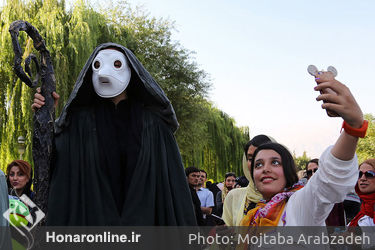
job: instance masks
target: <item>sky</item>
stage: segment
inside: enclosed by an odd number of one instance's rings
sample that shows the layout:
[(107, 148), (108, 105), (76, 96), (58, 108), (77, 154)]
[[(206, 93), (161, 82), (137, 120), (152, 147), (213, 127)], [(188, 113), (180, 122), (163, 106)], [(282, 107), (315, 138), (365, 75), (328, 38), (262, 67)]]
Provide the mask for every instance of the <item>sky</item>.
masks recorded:
[(316, 100), (318, 93), (313, 90), (315, 83), (312, 76), (307, 73), (307, 66), (312, 64), (323, 70), (332, 65), (338, 70), (337, 79), (349, 87), (360, 105), (363, 112), (375, 114), (375, 105), (372, 97), (375, 92), (373, 74), (375, 67), (375, 1), (370, 0), (352, 1), (346, 0), (316, 1), (292, 0), (231, 0), (130, 0), (131, 6), (142, 6), (153, 17), (167, 19), (176, 23), (172, 38), (177, 41), (185, 48), (194, 52), (193, 57), (201, 69), (205, 70), (211, 78), (212, 87), (209, 93), (209, 99), (220, 109), (235, 119), (237, 126), (249, 126), (251, 138), (258, 134), (270, 135), (300, 156), (306, 150), (308, 157), (319, 157), (326, 147), (334, 143), (339, 135), (342, 122), (342, 118), (329, 118)]
[[(128, 0), (132, 7), (140, 6), (153, 17), (166, 19), (175, 23), (172, 39), (179, 42), (184, 48), (194, 52), (192, 59), (209, 75), (212, 85), (208, 98), (215, 106), (235, 119), (237, 126), (249, 126), (251, 138), (259, 134), (267, 134), (287, 147), (299, 157), (305, 151), (310, 158), (319, 157), (322, 152), (338, 138), (342, 122), (342, 118), (329, 118), (316, 100), (318, 93), (314, 91), (315, 81), (307, 72), (308, 65), (312, 64), (323, 70), (332, 65), (338, 70), (337, 79), (349, 87), (360, 105), (363, 112), (375, 115), (374, 93), (375, 87), (373, 76), (375, 69), (375, 0), (313, 0), (191, 0)], [(90, 3), (102, 6), (112, 1), (91, 0)], [(67, 0), (68, 7), (74, 1)]]

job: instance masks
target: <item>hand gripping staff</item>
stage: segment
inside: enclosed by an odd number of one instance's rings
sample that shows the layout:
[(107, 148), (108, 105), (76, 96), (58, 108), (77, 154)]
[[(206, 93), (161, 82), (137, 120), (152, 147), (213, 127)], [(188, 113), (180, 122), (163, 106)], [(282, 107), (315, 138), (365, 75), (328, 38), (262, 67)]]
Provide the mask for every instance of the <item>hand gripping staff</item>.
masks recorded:
[[(14, 69), (17, 76), (29, 87), (34, 88), (37, 86), (39, 79), (41, 79), (41, 93), (45, 98), (45, 105), (35, 111), (33, 118), (34, 128), (32, 142), (32, 152), (34, 164), (34, 170), (35, 176), (33, 184), (36, 192), (35, 201), (36, 205), (45, 213), (47, 213), (49, 185), (49, 178), (53, 144), (54, 132), (54, 123), (55, 115), (54, 100), (51, 93), (56, 90), (56, 81), (49, 51), (47, 49), (44, 41), (35, 27), (26, 21), (16, 20), (10, 26), (9, 31), (11, 35), (13, 48), (15, 54), (14, 65)], [(40, 54), (40, 64), (35, 55), (31, 54), (25, 59), (25, 72), (21, 66), (22, 58), (22, 51), (18, 39), (19, 31), (24, 31), (32, 38), (34, 47)], [(29, 65), (32, 59), (36, 66), (37, 73), (34, 81), (31, 80), (32, 74)]]

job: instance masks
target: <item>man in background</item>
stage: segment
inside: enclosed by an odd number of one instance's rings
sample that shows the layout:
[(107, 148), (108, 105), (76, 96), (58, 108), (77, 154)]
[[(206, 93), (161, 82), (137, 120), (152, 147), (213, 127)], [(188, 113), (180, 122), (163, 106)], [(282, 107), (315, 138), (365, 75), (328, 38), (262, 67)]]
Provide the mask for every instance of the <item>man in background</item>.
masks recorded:
[(201, 205), (201, 210), (203, 214), (203, 219), (205, 223), (205, 225), (215, 225), (215, 223), (211, 223), (210, 216), (212, 212), (215, 205), (214, 202), (213, 193), (208, 189), (204, 187), (204, 185), (207, 180), (207, 172), (201, 168), (200, 172), (200, 176), (198, 182), (197, 189), (196, 187), (198, 197), (200, 201)]
[(201, 208), (201, 203), (198, 197), (196, 189), (197, 189), (200, 176), (200, 172), (198, 168), (192, 166), (185, 169), (185, 172), (187, 180), (191, 194), (192, 199), (196, 217), (196, 219), (198, 226), (204, 226), (204, 222), (203, 215)]

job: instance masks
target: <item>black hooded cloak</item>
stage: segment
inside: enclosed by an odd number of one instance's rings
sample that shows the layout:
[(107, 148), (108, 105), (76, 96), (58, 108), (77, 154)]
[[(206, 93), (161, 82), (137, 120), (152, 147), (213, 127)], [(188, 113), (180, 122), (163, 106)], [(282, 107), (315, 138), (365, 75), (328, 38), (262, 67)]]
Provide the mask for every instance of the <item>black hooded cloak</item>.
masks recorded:
[[(172, 105), (162, 90), (130, 50), (118, 44), (106, 43), (97, 47), (87, 61), (61, 114), (55, 124), (55, 146), (53, 163), (51, 167), (51, 178), (48, 209), (47, 225), (58, 226), (100, 226), (111, 225), (115, 226), (196, 225), (192, 203), (178, 147), (173, 133), (179, 127)], [(125, 54), (132, 72), (131, 80), (126, 90), (128, 98), (115, 106), (111, 101), (97, 96), (92, 85), (92, 63), (98, 52), (107, 48), (115, 48)]]

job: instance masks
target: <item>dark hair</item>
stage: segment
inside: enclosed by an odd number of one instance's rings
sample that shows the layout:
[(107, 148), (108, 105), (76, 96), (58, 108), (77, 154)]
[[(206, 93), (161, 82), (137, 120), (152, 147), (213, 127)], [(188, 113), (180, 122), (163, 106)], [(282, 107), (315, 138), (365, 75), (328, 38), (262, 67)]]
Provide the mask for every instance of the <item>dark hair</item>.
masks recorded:
[(252, 179), (254, 180), (253, 172), (254, 168), (254, 162), (257, 154), (262, 150), (266, 150), (268, 149), (276, 151), (281, 157), (283, 170), (286, 181), (286, 188), (290, 187), (298, 181), (298, 177), (296, 173), (296, 166), (293, 157), (289, 151), (282, 145), (278, 143), (267, 143), (260, 145), (255, 151), (252, 159), (251, 166), (251, 171), (250, 171)]
[(251, 145), (255, 146), (253, 147), (258, 147), (262, 144), (269, 142), (273, 142), (272, 141), (268, 136), (262, 134), (254, 137), (244, 146), (244, 151), (246, 156), (248, 151), (248, 150)]
[(239, 176), (241, 177), (237, 177), (236, 180), (237, 185), (241, 186), (242, 187), (246, 187), (249, 183), (249, 182), (245, 176)]
[(207, 177), (207, 172), (205, 170), (201, 169), (198, 171), (206, 173), (205, 174), (206, 179)]
[(225, 180), (229, 177), (234, 176), (232, 177), (236, 178), (236, 176), (234, 172), (229, 172), (225, 174)]
[(29, 197), (31, 198), (31, 188), (33, 176), (33, 173), (31, 165), (27, 162), (23, 160), (14, 160), (7, 166), (6, 175), (7, 173), (6, 181), (7, 179), (7, 184), (9, 189), (12, 189), (12, 187), (9, 180), (9, 175), (12, 167), (16, 166), (19, 167), (20, 171), (21, 172), (29, 178), (29, 179), (24, 188), (23, 189), (23, 194), (25, 194)]
[(195, 172), (199, 172), (201, 171), (197, 168), (193, 166), (191, 166), (187, 168), (186, 167), (185, 172), (186, 176), (190, 176), (188, 175)]
[(315, 159), (312, 159), (306, 163), (305, 170), (309, 170), (307, 168), (310, 162), (311, 163), (316, 163), (319, 167), (319, 159), (317, 158), (313, 158)]

